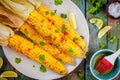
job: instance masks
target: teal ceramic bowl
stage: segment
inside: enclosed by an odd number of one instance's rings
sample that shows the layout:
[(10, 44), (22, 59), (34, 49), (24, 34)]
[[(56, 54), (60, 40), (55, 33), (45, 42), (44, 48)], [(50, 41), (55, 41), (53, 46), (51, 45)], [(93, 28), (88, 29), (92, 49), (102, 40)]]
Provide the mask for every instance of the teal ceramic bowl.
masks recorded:
[(95, 53), (94, 54), (91, 59), (90, 62), (90, 70), (94, 77), (95, 77), (100, 80), (110, 80), (114, 78), (119, 74), (120, 70), (120, 59), (118, 58), (116, 59), (115, 64), (111, 72), (107, 74), (102, 75), (97, 73), (94, 68), (94, 66), (96, 62), (96, 61), (98, 58), (98, 56), (103, 55), (107, 55), (112, 54), (115, 52), (109, 49), (102, 49), (104, 50), (100, 50)]

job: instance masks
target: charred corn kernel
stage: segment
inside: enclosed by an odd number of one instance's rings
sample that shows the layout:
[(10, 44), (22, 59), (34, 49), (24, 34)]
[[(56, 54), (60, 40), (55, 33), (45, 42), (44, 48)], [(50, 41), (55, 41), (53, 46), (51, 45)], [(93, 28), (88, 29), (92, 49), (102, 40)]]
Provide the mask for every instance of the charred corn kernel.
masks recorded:
[[(64, 65), (61, 63), (48, 53), (39, 47), (35, 45), (29, 41), (22, 37), (18, 35), (14, 35), (10, 37), (8, 41), (9, 41), (8, 46), (21, 53), (25, 55), (31, 59), (41, 64), (57, 73), (65, 75), (67, 74), (67, 71)], [(41, 55), (44, 55), (44, 59), (41, 60)]]
[[(78, 46), (71, 40), (62, 33), (58, 30), (60, 29), (58, 29), (51, 23), (43, 16), (36, 11), (35, 10), (32, 12), (31, 13), (27, 20), (28, 23), (33, 26), (34, 29), (45, 38), (47, 37), (52, 44), (56, 44), (64, 51), (69, 54), (69, 50), (72, 49), (73, 51), (73, 53), (69, 55), (76, 57), (85, 58), (85, 54), (84, 53), (81, 49), (82, 48), (78, 48), (80, 47)], [(65, 30), (66, 30), (66, 27), (64, 26), (61, 27)]]
[[(52, 10), (43, 4), (41, 4), (41, 5), (38, 9), (37, 7), (37, 11), (45, 17), (53, 24), (59, 29), (61, 30), (59, 31), (61, 31), (72, 40), (74, 40), (74, 38), (78, 38), (77, 39), (75, 42), (76, 44), (82, 48), (82, 51), (83, 49), (86, 53), (88, 51), (88, 47), (83, 38), (81, 37), (80, 36), (77, 32), (78, 31), (76, 31), (63, 19), (55, 13), (54, 16), (49, 15), (51, 14), (46, 15), (46, 12), (50, 13), (54, 12)], [(64, 28), (61, 28), (64, 24), (65, 28), (63, 29)], [(63, 30), (65, 29), (66, 27), (66, 30)]]
[(35, 41), (38, 46), (39, 46), (43, 49), (48, 52), (52, 55), (57, 59), (59, 59), (63, 62), (70, 64), (74, 64), (74, 62), (71, 56), (65, 53), (64, 53), (59, 49), (55, 47), (53, 46), (55, 45), (50, 45), (48, 41), (44, 39), (43, 38), (42, 36), (37, 33), (33, 28), (32, 30), (32, 27), (26, 23), (22, 26), (21, 25), (20, 31), (24, 34), (30, 39), (33, 41)]

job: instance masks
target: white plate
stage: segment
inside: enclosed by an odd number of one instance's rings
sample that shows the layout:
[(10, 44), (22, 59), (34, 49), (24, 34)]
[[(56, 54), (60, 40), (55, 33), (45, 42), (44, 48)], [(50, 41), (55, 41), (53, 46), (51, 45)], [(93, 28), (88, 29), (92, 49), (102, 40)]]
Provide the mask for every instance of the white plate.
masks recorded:
[[(18, 53), (11, 49), (7, 47), (3, 47), (4, 52), (8, 60), (13, 66), (15, 68), (20, 72), (29, 77), (36, 79), (45, 80), (49, 80), (59, 78), (63, 76), (64, 75), (60, 75), (55, 73), (48, 69), (47, 68), (47, 72), (44, 73), (40, 72), (39, 68), (40, 66), (41, 65), (31, 60), (23, 55)], [(87, 23), (84, 16), (80, 10), (74, 3), (69, 0), (63, 0), (63, 4), (58, 6), (55, 6), (54, 4), (54, 0), (42, 0), (42, 3), (46, 4), (48, 6), (52, 9), (54, 10), (57, 9), (57, 13), (60, 14), (60, 13), (64, 13), (68, 14), (69, 12), (73, 12), (76, 18), (78, 28), (77, 29), (78, 32), (85, 37), (85, 40), (88, 45), (89, 41), (89, 32)], [(69, 73), (72, 71), (81, 63), (82, 59), (75, 59), (76, 63), (76, 65), (74, 66), (69, 65), (65, 65)], [(15, 62), (15, 58), (21, 58), (22, 60), (23, 61), (19, 64), (16, 64)], [(34, 69), (33, 66), (33, 65), (35, 65)], [(66, 20), (68, 20), (67, 18)]]

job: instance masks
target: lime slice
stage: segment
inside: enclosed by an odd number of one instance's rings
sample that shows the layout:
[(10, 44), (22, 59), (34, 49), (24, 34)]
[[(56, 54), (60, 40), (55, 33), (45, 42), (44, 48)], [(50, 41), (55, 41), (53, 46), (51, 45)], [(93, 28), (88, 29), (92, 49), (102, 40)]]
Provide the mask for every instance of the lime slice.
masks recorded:
[(71, 14), (70, 12), (68, 16), (70, 23), (70, 24), (75, 30), (77, 28), (76, 24), (76, 20), (74, 15), (71, 11)]
[(0, 56), (0, 70), (3, 64), (3, 60)]
[(103, 20), (101, 19), (95, 18), (91, 18), (90, 21), (90, 23), (92, 23), (98, 27), (98, 29), (101, 29), (103, 25)]
[(12, 71), (7, 71), (3, 72), (0, 76), (1, 77), (17, 77), (18, 76), (16, 72)]
[(106, 26), (100, 30), (98, 34), (98, 38), (100, 38), (113, 27), (110, 26)]
[(6, 78), (0, 77), (0, 80), (8, 80)]

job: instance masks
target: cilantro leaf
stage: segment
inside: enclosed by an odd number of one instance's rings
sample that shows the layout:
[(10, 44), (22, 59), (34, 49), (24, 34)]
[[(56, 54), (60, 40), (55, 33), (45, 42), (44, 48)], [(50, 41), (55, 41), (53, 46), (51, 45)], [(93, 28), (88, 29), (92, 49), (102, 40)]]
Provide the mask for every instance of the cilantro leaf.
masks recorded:
[(40, 67), (40, 71), (42, 72), (46, 72), (47, 71), (45, 67), (42, 65)]
[(54, 0), (54, 4), (57, 6), (62, 4), (64, 2), (61, 0)]

